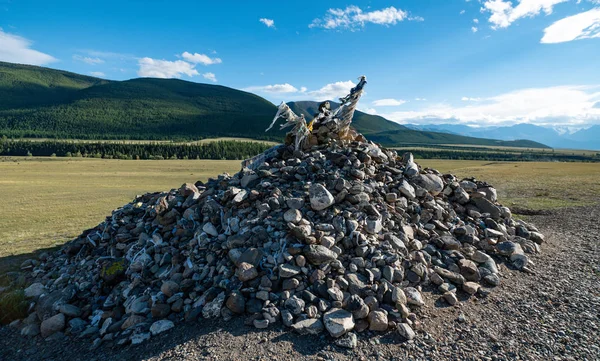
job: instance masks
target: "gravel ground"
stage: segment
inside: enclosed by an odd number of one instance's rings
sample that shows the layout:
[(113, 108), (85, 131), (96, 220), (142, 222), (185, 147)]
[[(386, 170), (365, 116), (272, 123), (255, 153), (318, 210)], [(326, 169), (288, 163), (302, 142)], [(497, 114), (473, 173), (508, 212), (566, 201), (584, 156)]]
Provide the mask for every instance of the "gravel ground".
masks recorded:
[(8, 327), (0, 328), (0, 360), (197, 360), (420, 360), (600, 360), (600, 205), (591, 207), (567, 208), (527, 217), (527, 221), (533, 223), (545, 234), (547, 242), (542, 246), (543, 253), (532, 257), (534, 274), (519, 272), (504, 264), (499, 265), (503, 275), (501, 285), (484, 298), (471, 297), (453, 308), (438, 300), (436, 295), (427, 293), (428, 303), (419, 314), (418, 338), (410, 342), (402, 342), (400, 336), (392, 332), (381, 334), (364, 332), (358, 336), (358, 348), (348, 350), (335, 346), (329, 336), (299, 336), (280, 327), (260, 331), (245, 325), (241, 317), (228, 322), (220, 321), (197, 323), (180, 326), (139, 346), (118, 347), (107, 343), (92, 351), (90, 340), (58, 341), (47, 342), (39, 338), (27, 340)]

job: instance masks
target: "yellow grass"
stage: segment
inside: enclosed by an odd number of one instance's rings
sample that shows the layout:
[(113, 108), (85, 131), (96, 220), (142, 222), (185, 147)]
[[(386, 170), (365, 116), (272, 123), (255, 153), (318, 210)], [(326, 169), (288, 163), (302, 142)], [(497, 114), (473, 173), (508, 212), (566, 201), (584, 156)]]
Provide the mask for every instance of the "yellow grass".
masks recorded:
[(489, 182), (497, 188), (499, 200), (504, 204), (510, 207), (515, 205), (523, 208), (536, 209), (544, 209), (569, 206), (592, 204), (600, 201), (600, 163), (529, 162), (500, 162), (478, 161), (430, 160), (417, 160), (422, 166), (434, 168), (442, 172), (450, 172), (460, 177), (472, 177)]
[[(0, 257), (21, 254), (60, 244), (78, 235), (84, 230), (100, 223), (115, 209), (132, 200), (136, 195), (147, 192), (164, 191), (179, 187), (182, 183), (208, 179), (224, 172), (235, 173), (240, 169), (240, 161), (182, 160), (146, 161), (112, 160), (77, 158), (14, 158), (10, 161), (0, 162), (0, 186), (3, 204), (0, 208)], [(460, 177), (473, 176), (487, 181), (496, 186), (501, 202), (509, 206), (515, 205), (535, 209), (592, 203), (600, 200), (600, 164), (580, 163), (524, 163), (472, 161), (418, 160), (421, 165), (438, 169), (443, 172), (451, 171)]]
[(77, 158), (70, 159), (60, 158), (12, 158), (19, 160), (0, 162), (0, 186), (3, 204), (0, 208), (0, 257), (22, 253), (63, 243), (79, 234), (84, 230), (100, 223), (112, 210), (129, 202), (138, 194), (174, 189), (186, 182), (204, 181), (223, 172), (236, 173), (240, 168), (240, 161), (184, 160), (154, 161), (109, 160)]

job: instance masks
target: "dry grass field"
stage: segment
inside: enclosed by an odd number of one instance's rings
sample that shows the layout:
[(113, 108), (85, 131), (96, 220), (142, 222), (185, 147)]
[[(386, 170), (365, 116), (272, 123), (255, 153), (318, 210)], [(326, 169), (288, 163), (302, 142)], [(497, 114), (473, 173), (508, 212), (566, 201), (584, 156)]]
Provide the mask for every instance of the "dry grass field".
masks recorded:
[[(234, 173), (240, 169), (240, 161), (182, 160), (146, 161), (112, 160), (77, 158), (11, 158), (0, 162), (0, 187), (3, 203), (0, 209), (0, 257), (21, 254), (61, 244), (77, 235), (83, 230), (100, 223), (114, 209), (130, 201), (138, 194), (177, 188), (183, 183), (204, 180), (224, 172)], [(470, 161), (420, 160), (422, 166), (435, 168), (443, 172), (451, 172), (460, 177), (474, 176), (487, 181), (497, 187), (501, 202), (509, 206), (519, 205), (524, 208), (541, 209), (594, 203), (600, 201), (600, 164), (578, 163), (523, 163)]]

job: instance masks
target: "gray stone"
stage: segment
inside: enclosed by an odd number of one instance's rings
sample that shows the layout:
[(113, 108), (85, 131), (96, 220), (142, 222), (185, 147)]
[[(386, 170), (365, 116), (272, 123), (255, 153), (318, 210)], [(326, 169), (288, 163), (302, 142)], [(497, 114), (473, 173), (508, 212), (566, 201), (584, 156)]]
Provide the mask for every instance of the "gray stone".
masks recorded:
[(369, 325), (369, 330), (374, 331), (386, 331), (388, 327), (388, 319), (387, 315), (384, 311), (380, 310), (375, 310), (370, 312), (367, 318)]
[(46, 287), (41, 283), (33, 283), (28, 287), (24, 289), (24, 293), (25, 297), (29, 298), (33, 298), (37, 297), (41, 295), (47, 291)]
[(399, 192), (409, 199), (414, 199), (416, 196), (414, 187), (405, 180), (403, 179), (399, 185), (398, 188)]
[(206, 223), (205, 223), (202, 229), (204, 232), (211, 236), (216, 237), (219, 235), (219, 234), (216, 228), (212, 223), (208, 222)]
[(295, 296), (293, 296), (285, 301), (284, 306), (284, 307), (294, 315), (299, 315), (303, 311), (305, 306), (305, 302), (301, 299)]
[(69, 304), (64, 304), (59, 307), (59, 312), (60, 312), (66, 315), (65, 316), (73, 318), (78, 317), (80, 316), (82, 312), (80, 308), (76, 306)]
[(136, 333), (131, 336), (131, 341), (132, 345), (137, 345), (142, 343), (150, 339), (151, 338), (151, 334), (148, 332), (144, 333)]
[(320, 333), (324, 330), (324, 326), (321, 320), (317, 318), (313, 319), (309, 318), (304, 320), (303, 320), (291, 325), (291, 328), (297, 332), (302, 335), (309, 335), (307, 334), (315, 335)]
[(257, 277), (258, 275), (258, 271), (252, 264), (244, 262), (241, 262), (238, 266), (237, 271), (236, 269), (236, 274), (239, 280), (243, 282), (249, 281)]
[(291, 222), (297, 224), (302, 219), (302, 215), (300, 211), (296, 209), (289, 209), (284, 213), (283, 217), (286, 222)]
[(286, 200), (286, 203), (289, 208), (297, 210), (301, 209), (304, 205), (304, 199), (300, 198), (290, 198)]
[(215, 318), (219, 317), (221, 308), (225, 300), (225, 293), (221, 292), (214, 300), (208, 303), (204, 306), (202, 310), (202, 314), (204, 318)]
[(415, 338), (415, 333), (411, 327), (411, 326), (406, 323), (399, 323), (397, 326), (397, 331), (400, 336), (407, 340), (411, 340)]
[(36, 336), (40, 334), (40, 325), (36, 324), (28, 324), (23, 327), (20, 332), (22, 336), (31, 337), (32, 337)]
[(496, 219), (500, 218), (501, 214), (501, 209), (493, 203), (488, 200), (489, 199), (483, 198), (471, 198), (471, 199), (480, 210), (484, 213), (489, 213), (491, 217)]
[(444, 185), (443, 180), (439, 176), (432, 174), (420, 174), (411, 178), (411, 182), (427, 190), (431, 194), (435, 196), (442, 192)]
[(279, 265), (279, 276), (282, 278), (288, 278), (293, 277), (299, 274), (301, 271), (300, 267), (288, 264), (283, 264)]
[(418, 306), (422, 306), (425, 305), (421, 293), (416, 289), (412, 287), (407, 287), (403, 290), (406, 296), (407, 300), (407, 304)]
[(66, 322), (65, 315), (60, 313), (47, 319), (42, 322), (40, 328), (41, 335), (43, 338), (47, 338), (55, 333), (63, 330)]
[(265, 319), (261, 320), (257, 319), (256, 318), (253, 322), (254, 327), (258, 329), (266, 329), (269, 325), (269, 321)]
[(462, 286), (463, 291), (471, 295), (476, 294), (479, 289), (480, 285), (478, 283), (472, 282), (465, 282)]
[(321, 245), (310, 245), (305, 247), (303, 253), (308, 262), (314, 265), (321, 265), (321, 264), (333, 261), (337, 259), (337, 254), (331, 250)]
[(351, 313), (342, 309), (332, 309), (324, 314), (323, 320), (325, 327), (332, 337), (336, 338), (341, 336), (350, 331), (354, 328), (354, 321), (353, 317)]
[(168, 297), (170, 297), (177, 293), (180, 289), (179, 284), (173, 281), (164, 281), (162, 285), (161, 286), (161, 292), (167, 296)]
[(455, 293), (453, 292), (445, 292), (443, 295), (444, 300), (449, 304), (452, 305), (454, 305), (458, 303), (458, 300)]
[(392, 302), (394, 302), (394, 304), (401, 304), (406, 305), (407, 303), (407, 298), (403, 290), (399, 287), (394, 287), (392, 291)]
[(154, 322), (150, 327), (150, 331), (153, 337), (154, 336), (155, 336), (168, 330), (169, 330), (174, 327), (174, 323), (172, 321), (168, 320), (161, 320)]
[(355, 333), (351, 332), (350, 332), (345, 335), (339, 338), (334, 342), (337, 346), (349, 349), (353, 349), (357, 347), (358, 343), (358, 339)]
[(309, 194), (310, 202), (312, 209), (318, 211), (323, 210), (334, 204), (335, 201), (333, 195), (321, 184), (313, 184), (309, 189)]

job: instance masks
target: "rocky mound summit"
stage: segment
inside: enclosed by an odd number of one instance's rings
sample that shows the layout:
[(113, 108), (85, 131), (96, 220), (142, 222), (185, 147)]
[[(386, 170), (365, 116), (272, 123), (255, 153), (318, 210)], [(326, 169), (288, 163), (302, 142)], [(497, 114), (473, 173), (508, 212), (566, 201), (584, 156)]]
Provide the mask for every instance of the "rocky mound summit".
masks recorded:
[(31, 302), (31, 314), (21, 322), (23, 335), (52, 337), (90, 337), (96, 346), (103, 342), (138, 344), (185, 321), (196, 322), (204, 318), (229, 318), (242, 315), (257, 329), (282, 324), (301, 334), (329, 333), (339, 345), (351, 347), (356, 344), (356, 332), (394, 330), (407, 339), (413, 339), (419, 328), (418, 311), (427, 297), (440, 297), (449, 304), (458, 303), (457, 292), (484, 298), (500, 281), (496, 262), (507, 262), (526, 272), (532, 266), (526, 254), (538, 252), (544, 238), (532, 225), (513, 219), (509, 209), (498, 204), (495, 188), (486, 183), (418, 167), (411, 154), (400, 155), (366, 140), (359, 134), (337, 136), (325, 122), (311, 131), (315, 136), (298, 149), (293, 140), (262, 155), (234, 175), (223, 174), (205, 183), (186, 184), (169, 192), (145, 194), (117, 210), (101, 224), (66, 244), (61, 250), (24, 263), (30, 285), (25, 291)]

